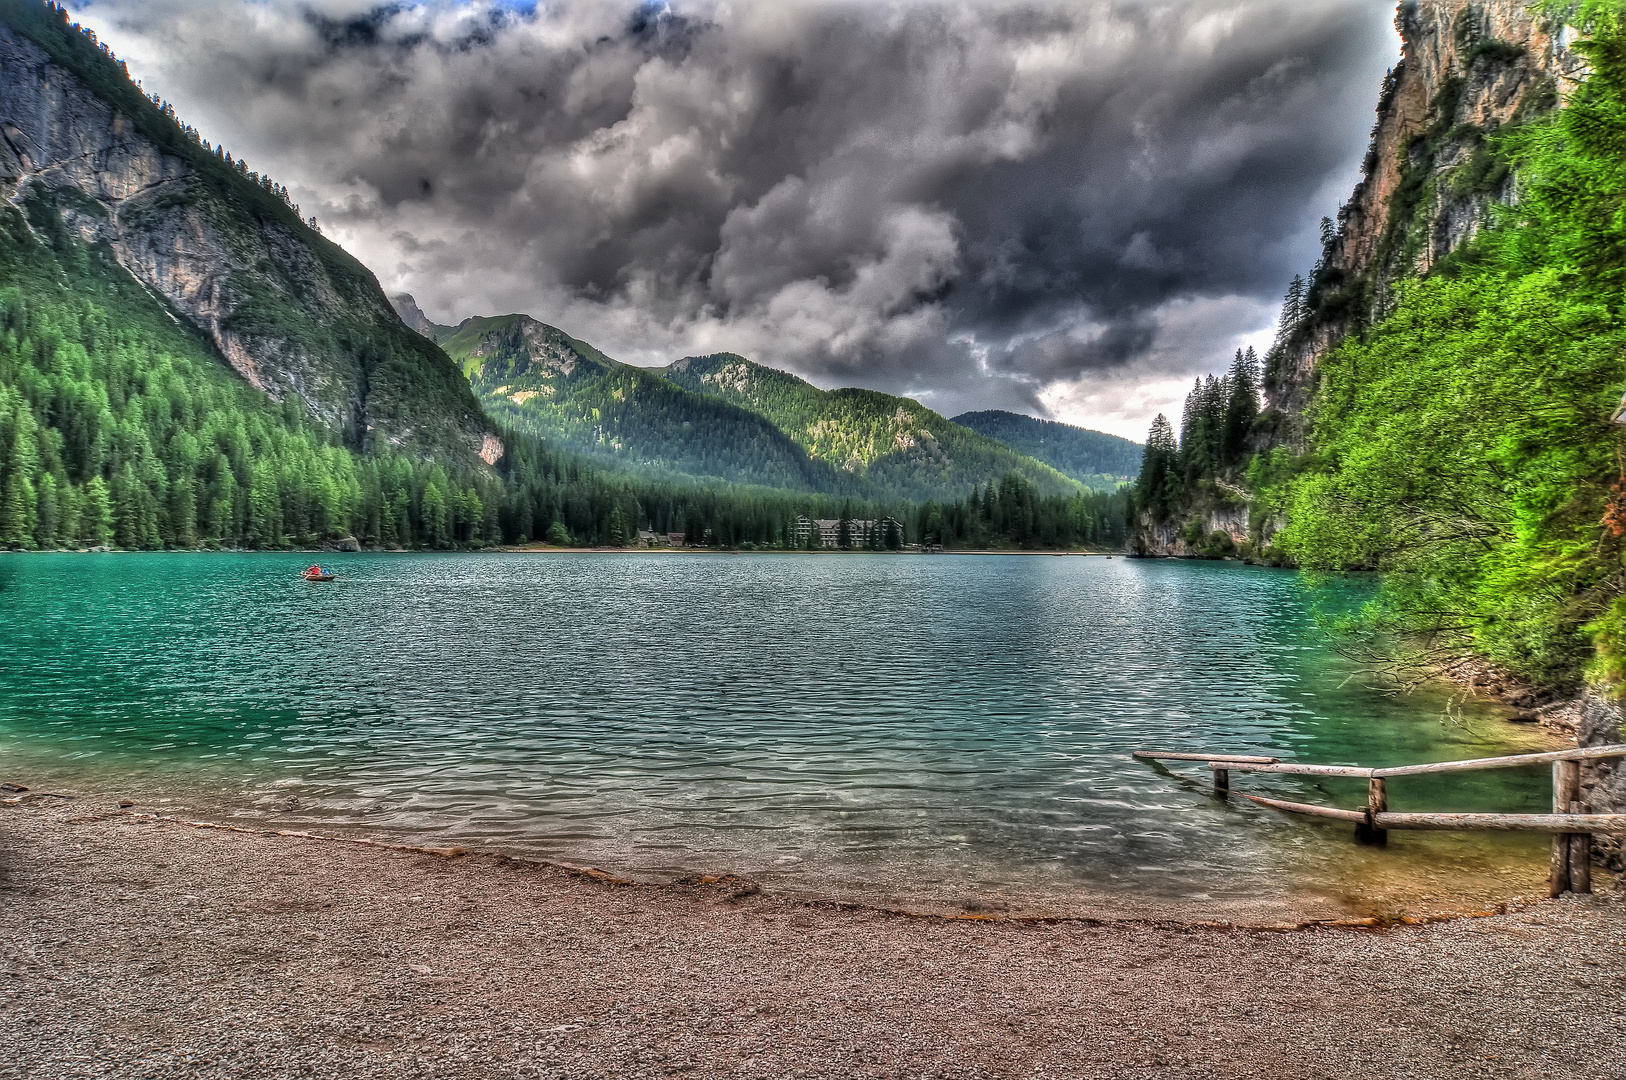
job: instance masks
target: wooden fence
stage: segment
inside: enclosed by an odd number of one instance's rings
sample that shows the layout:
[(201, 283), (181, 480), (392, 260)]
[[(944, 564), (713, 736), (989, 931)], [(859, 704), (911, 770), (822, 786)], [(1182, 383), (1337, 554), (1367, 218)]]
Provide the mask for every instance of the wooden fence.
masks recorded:
[[(1222, 797), (1230, 796), (1230, 773), (1243, 772), (1358, 778), (1368, 781), (1368, 798), (1365, 807), (1351, 810), (1287, 801), (1237, 792), (1243, 798), (1278, 810), (1354, 822), (1359, 841), (1384, 845), (1390, 829), (1531, 831), (1553, 833), (1549, 894), (1591, 893), (1591, 839), (1594, 834), (1626, 833), (1626, 814), (1588, 814), (1580, 800), (1580, 763), (1585, 760), (1626, 757), (1626, 743), (1570, 750), (1385, 768), (1305, 764), (1261, 756), (1148, 751), (1135, 751), (1134, 757), (1141, 760), (1199, 761), (1212, 770), (1215, 792)], [(1439, 813), (1396, 813), (1388, 810), (1389, 779), (1439, 773), (1525, 766), (1549, 763), (1553, 766), (1553, 814)]]

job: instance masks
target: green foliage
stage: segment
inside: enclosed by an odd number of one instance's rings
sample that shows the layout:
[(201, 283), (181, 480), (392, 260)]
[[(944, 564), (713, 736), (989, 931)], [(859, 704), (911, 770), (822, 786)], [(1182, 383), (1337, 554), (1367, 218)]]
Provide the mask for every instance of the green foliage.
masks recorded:
[(1119, 483), (1137, 475), (1142, 463), (1143, 447), (1127, 439), (1067, 424), (996, 410), (961, 414), (952, 418), (952, 422), (996, 440), (1093, 488), (1108, 491), (1116, 490)]
[(1609, 415), (1622, 390), (1626, 333), (1621, 300), (1626, 268), (1626, 43), (1616, 6), (1591, 5), (1595, 38), (1582, 46), (1594, 70), (1564, 111), (1502, 138), (1522, 180), (1519, 203), (1452, 274), (1404, 285), (1393, 313), (1361, 341), (1349, 341), (1324, 360), (1313, 412), (1314, 459), (1276, 490), (1287, 502), (1290, 524), (1279, 540), (1306, 568), (1384, 570), (1384, 586), (1357, 623), (1366, 633), (1416, 643), (1434, 660), (1477, 654), (1543, 686), (1574, 685), (1586, 671), (1618, 685), (1622, 674), (1622, 542), (1626, 521), (1621, 483), (1622, 437)]

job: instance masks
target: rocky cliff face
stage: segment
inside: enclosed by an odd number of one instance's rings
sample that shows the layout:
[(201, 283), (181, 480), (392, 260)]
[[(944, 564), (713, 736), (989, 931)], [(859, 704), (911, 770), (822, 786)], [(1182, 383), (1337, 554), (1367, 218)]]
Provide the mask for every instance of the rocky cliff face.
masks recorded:
[(276, 400), (296, 399), (353, 447), (364, 448), (381, 440), (400, 447), (467, 456), (490, 450), (483, 417), (466, 383), (443, 353), (404, 327), (369, 271), (302, 221), (272, 185), (211, 150), (138, 91), (110, 55), (47, 9), (9, 3), (0, 8), (0, 196), (19, 208), (37, 234), (51, 233), (106, 252), (181, 319), (198, 329), (243, 378)]
[(1384, 83), (1361, 181), (1341, 210), (1312, 279), (1303, 316), (1269, 359), (1265, 385), (1274, 420), (1270, 440), (1303, 446), (1303, 416), (1313, 384), (1316, 360), (1350, 331), (1384, 311), (1397, 280), (1429, 271), (1478, 232), (1489, 219), (1492, 206), (1514, 198), (1514, 179), (1489, 140), (1501, 129), (1557, 106), (1586, 70), (1581, 57), (1566, 47), (1573, 33), (1545, 23), (1529, 11), (1527, 0), (1404, 0), (1395, 19), (1403, 41), (1403, 57)]
[(1249, 540), (1249, 508), (1244, 502), (1209, 507), (1175, 521), (1161, 522), (1144, 513), (1140, 514), (1131, 544), (1133, 555), (1182, 558), (1225, 557), (1243, 549)]

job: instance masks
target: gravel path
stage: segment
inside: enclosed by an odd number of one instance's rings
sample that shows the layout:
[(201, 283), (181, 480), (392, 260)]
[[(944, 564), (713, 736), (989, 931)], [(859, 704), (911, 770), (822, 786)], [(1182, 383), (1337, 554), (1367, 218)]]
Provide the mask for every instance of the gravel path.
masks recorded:
[(143, 1077), (754, 1077), (1295, 1078), (1626, 1077), (1626, 899), (1564, 900), (1501, 916), (1387, 929), (1258, 930), (1130, 923), (954, 921), (772, 899), (737, 879), (648, 887), (486, 855), (449, 856), (261, 833), (192, 828), (95, 802), (33, 799), (0, 808), (0, 1078)]

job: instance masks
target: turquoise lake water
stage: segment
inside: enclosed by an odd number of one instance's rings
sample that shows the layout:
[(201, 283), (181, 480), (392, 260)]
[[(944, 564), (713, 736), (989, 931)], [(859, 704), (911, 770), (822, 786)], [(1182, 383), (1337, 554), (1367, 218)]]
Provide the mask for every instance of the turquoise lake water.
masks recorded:
[[(527, 854), (658, 880), (706, 871), (749, 874), (780, 890), (903, 902), (1055, 910), (1120, 901), (1218, 911), (1294, 895), (1341, 909), (1530, 887), (1543, 875), (1543, 838), (1400, 834), (1386, 852), (1355, 847), (1346, 828), (1212, 799), (1202, 768), (1164, 772), (1129, 758), (1138, 747), (1266, 753), (1305, 761), (1385, 765), (1546, 748), (1544, 738), (1485, 706), (1449, 710), (1445, 692), (1391, 698), (1364, 687), (1315, 631), (1298, 579), (1289, 572), (1229, 564), (1070, 557), (649, 553), (373, 554), (328, 556), (342, 577), (329, 585), (298, 580), (310, 554), (0, 555), (0, 772), (34, 786), (130, 795), (147, 807)], [(1395, 809), (1542, 810), (1550, 796), (1546, 772), (1528, 768), (1394, 783)], [(1237, 776), (1235, 787), (1294, 799), (1359, 805), (1360, 788)]]

